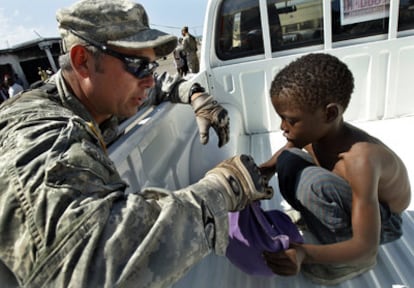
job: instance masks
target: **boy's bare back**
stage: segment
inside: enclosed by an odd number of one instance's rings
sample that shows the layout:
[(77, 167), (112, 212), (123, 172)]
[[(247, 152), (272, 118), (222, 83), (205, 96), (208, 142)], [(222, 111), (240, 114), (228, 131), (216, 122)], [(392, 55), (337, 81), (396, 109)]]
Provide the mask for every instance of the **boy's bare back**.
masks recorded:
[[(343, 133), (332, 141), (332, 143), (324, 143), (324, 147), (319, 147), (317, 142), (305, 148), (313, 155), (313, 156), (318, 165), (330, 170), (348, 181), (352, 186), (363, 181), (368, 181), (378, 179), (377, 183), (372, 183), (372, 185), (377, 185), (376, 189), (379, 202), (387, 204), (392, 212), (396, 213), (400, 213), (409, 206), (411, 196), (409, 179), (406, 168), (401, 159), (394, 152), (378, 139), (361, 130), (356, 127), (346, 123), (343, 128)], [(367, 176), (372, 175), (373, 179)]]

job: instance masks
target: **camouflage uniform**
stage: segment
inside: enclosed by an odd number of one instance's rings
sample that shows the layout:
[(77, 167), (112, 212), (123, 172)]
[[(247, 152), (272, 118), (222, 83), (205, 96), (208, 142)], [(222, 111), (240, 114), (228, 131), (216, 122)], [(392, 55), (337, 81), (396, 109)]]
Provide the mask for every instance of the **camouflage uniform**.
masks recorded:
[[(184, 275), (190, 267), (212, 251), (220, 255), (224, 255), (228, 236), (227, 207), (218, 187), (205, 187), (200, 182), (174, 193), (160, 189), (148, 189), (139, 193), (125, 194), (126, 183), (122, 179), (106, 153), (100, 130), (89, 113), (73, 94), (68, 91), (60, 72), (49, 80), (49, 84), (16, 97), (0, 107), (0, 210), (0, 259), (15, 276), (20, 286), (35, 287), (45, 286), (50, 287), (165, 287)], [(172, 94), (152, 93), (151, 101), (161, 101), (168, 96), (172, 101), (181, 102), (188, 101), (188, 93)], [(162, 82), (158, 81), (156, 91), (161, 91)], [(171, 82), (167, 86), (173, 86)]]
[(199, 61), (197, 53), (197, 44), (195, 39), (194, 36), (188, 34), (183, 37), (183, 49), (186, 54), (187, 64), (191, 73), (198, 73), (199, 71)]

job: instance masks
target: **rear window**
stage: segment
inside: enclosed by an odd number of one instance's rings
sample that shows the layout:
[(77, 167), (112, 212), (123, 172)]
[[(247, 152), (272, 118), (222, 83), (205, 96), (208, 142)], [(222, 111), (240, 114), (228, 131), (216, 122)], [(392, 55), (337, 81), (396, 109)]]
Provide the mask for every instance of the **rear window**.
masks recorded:
[(279, 1), (273, 0), (268, 0), (267, 4), (269, 24), (270, 28), (272, 51), (278, 51), (307, 46), (319, 44), (323, 44), (323, 15), (322, 0), (316, 0)]
[[(267, 9), (271, 46), (272, 52), (281, 51), (315, 45), (320, 45), (324, 43), (324, 37), (323, 4), (322, 0), (267, 0)], [(221, 5), (216, 32), (216, 48), (217, 56), (223, 60), (259, 55), (264, 53), (263, 32), (260, 14), (259, 0), (224, 0)], [(378, 35), (388, 35), (389, 25), (390, 0), (331, 0), (332, 42), (336, 42)], [(400, 0), (399, 8), (398, 31), (414, 30), (414, 0)], [(350, 45), (355, 42), (342, 42)]]
[(414, 1), (412, 0), (400, 0), (398, 28), (398, 32), (399, 31), (411, 30), (414, 29)]
[[(291, 1), (271, 0), (267, 0), (267, 10), (272, 51), (278, 51), (318, 44), (323, 43), (323, 27), (322, 0), (295, 0)], [(264, 53), (263, 32), (260, 16), (259, 0), (251, 0), (231, 1), (227, 0), (222, 3), (220, 10), (220, 17), (217, 24), (217, 33), (216, 50), (219, 58), (224, 60), (256, 55)]]
[(339, 41), (388, 33), (389, 15), (389, 0), (362, 0), (352, 1), (334, 0), (332, 3), (332, 38), (333, 42)]
[(260, 54), (264, 53), (264, 47), (263, 42), (261, 21), (258, 0), (241, 0), (237, 1), (224, 1), (221, 6), (218, 27), (218, 38), (216, 50), (220, 59), (230, 59), (254, 55)]

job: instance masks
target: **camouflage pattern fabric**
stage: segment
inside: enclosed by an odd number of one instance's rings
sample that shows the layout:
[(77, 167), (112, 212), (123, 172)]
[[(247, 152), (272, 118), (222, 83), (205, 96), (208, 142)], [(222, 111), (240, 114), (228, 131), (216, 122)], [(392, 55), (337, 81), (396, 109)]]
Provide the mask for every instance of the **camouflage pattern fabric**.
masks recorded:
[(200, 182), (181, 190), (173, 192), (155, 188), (131, 194), (124, 193), (127, 184), (120, 177), (113, 163), (105, 153), (101, 133), (90, 115), (76, 98), (67, 89), (59, 71), (45, 87), (27, 92), (2, 105), (0, 111), (0, 260), (15, 276), (19, 286), (28, 287), (162, 287), (169, 286), (182, 276), (196, 263), (212, 251), (220, 255), (224, 255), (228, 240), (228, 221), (225, 201), (218, 187), (207, 187)]
[(190, 72), (193, 73), (198, 73), (199, 71), (199, 61), (197, 53), (197, 45), (194, 38), (193, 40), (191, 35), (187, 35), (183, 37), (183, 49), (186, 54), (188, 64)]
[(144, 7), (140, 4), (127, 0), (83, 0), (75, 3), (71, 6), (67, 8), (63, 8), (57, 11), (56, 16), (59, 25), (58, 26), (62, 39), (63, 50), (67, 52), (73, 44), (79, 42), (69, 30), (73, 30), (85, 37), (89, 38), (106, 45), (110, 45), (118, 47), (138, 49), (149, 48), (154, 48), (157, 57), (162, 57), (171, 53), (177, 45), (178, 41), (177, 37), (149, 27), (149, 19)]

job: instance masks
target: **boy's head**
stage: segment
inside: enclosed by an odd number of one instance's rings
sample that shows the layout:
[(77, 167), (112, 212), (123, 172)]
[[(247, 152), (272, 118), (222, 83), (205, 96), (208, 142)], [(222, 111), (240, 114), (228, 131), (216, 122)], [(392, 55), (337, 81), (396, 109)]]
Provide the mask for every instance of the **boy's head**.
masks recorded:
[(288, 102), (291, 107), (305, 109), (312, 112), (319, 108), (323, 108), (332, 103), (340, 104), (344, 111), (347, 107), (354, 87), (354, 79), (352, 74), (346, 65), (333, 55), (319, 53), (321, 54), (309, 54), (301, 57), (292, 62), (281, 70), (275, 77), (272, 83), (270, 93), (273, 102), (278, 97)]

